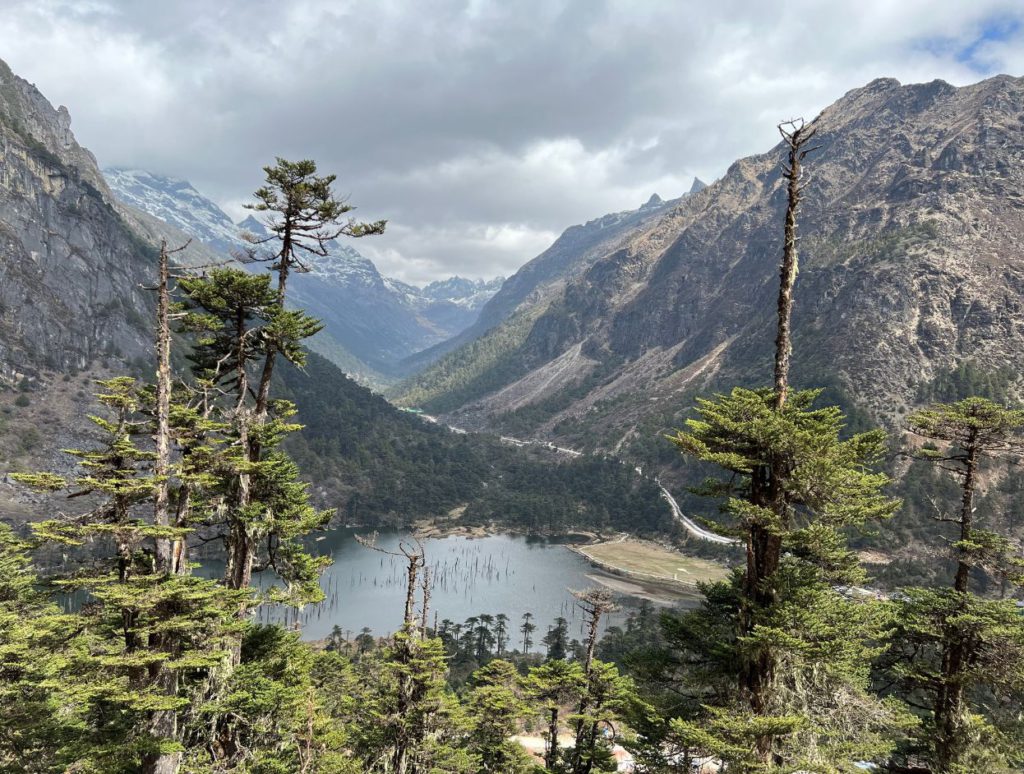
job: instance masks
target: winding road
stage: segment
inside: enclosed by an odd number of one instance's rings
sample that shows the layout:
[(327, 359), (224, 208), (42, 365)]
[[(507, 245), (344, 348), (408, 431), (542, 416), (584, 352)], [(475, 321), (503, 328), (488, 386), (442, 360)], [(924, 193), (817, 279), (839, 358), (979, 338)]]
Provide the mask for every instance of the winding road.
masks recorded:
[[(683, 513), (676, 500), (659, 479), (645, 476), (640, 467), (635, 465), (634, 470), (641, 476), (653, 481), (659, 488), (662, 498), (666, 500), (670, 507), (674, 519), (691, 535), (704, 541), (721, 544), (737, 544), (741, 541), (734, 538), (718, 534), (702, 527)], [(534, 446), (572, 457), (579, 457), (583, 455), (582, 451), (558, 446), (550, 442), (535, 440), (525, 440), (507, 436), (499, 436), (501, 442), (520, 447)], [(466, 434), (466, 430), (449, 425), (445, 425), (450, 431), (461, 434)], [(438, 418), (424, 414), (418, 415), (425, 420), (434, 423), (439, 423)], [(622, 460), (617, 460), (622, 464), (627, 464)]]

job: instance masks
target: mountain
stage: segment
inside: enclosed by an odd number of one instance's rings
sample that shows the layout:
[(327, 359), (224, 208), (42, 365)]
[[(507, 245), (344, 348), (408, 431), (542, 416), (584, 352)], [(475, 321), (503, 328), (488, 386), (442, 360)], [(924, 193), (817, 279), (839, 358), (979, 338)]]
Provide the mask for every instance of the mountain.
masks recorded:
[[(504, 282), (496, 293), (482, 308), (476, 321), (461, 333), (438, 345), (408, 358), (403, 365), (408, 373), (417, 373), (449, 352), (485, 337), (487, 353), (483, 358), (471, 357), (474, 362), (470, 370), (480, 374), (486, 370), (492, 360), (505, 354), (508, 347), (519, 343), (525, 332), (523, 317), (530, 321), (563, 290), (565, 283), (578, 276), (622, 239), (676, 207), (685, 197), (665, 202), (655, 193), (643, 206), (635, 210), (609, 214), (569, 228), (546, 250), (526, 264)], [(436, 383), (438, 376), (461, 370), (447, 357), (428, 373), (396, 388), (396, 394), (414, 402), (443, 390), (443, 386)], [(466, 359), (466, 351), (454, 357), (460, 362)], [(501, 340), (501, 346), (491, 346), (494, 338)], [(507, 321), (501, 331), (496, 328)]]
[[(312, 272), (294, 276), (294, 301), (325, 322), (325, 329), (313, 340), (312, 347), (363, 382), (380, 385), (402, 373), (401, 360), (452, 337), (474, 323), (483, 304), (498, 290), (503, 280), (473, 281), (456, 277), (433, 283), (422, 289), (382, 276), (373, 263), (348, 244), (334, 243), (328, 256), (310, 258)], [(143, 213), (181, 230), (215, 251), (227, 256), (237, 252), (242, 231), (265, 234), (265, 225), (252, 214), (237, 225), (215, 204), (186, 181), (138, 169), (108, 168), (102, 172), (118, 200), (138, 218)]]
[[(846, 94), (817, 118), (819, 148), (807, 160), (808, 177), (800, 216), (801, 260), (794, 314), (794, 377), (799, 383), (824, 385), (848, 404), (891, 426), (935, 384), (966, 363), (985, 374), (1009, 370), (1016, 380), (1024, 367), (1024, 176), (1024, 79), (1001, 76), (958, 89), (944, 82), (906, 85), (884, 78)], [(734, 383), (769, 383), (785, 190), (779, 173), (785, 152), (781, 144), (766, 153), (735, 161), (721, 180), (672, 204), (632, 213), (632, 227), (595, 240), (593, 225), (567, 232), (550, 250), (510, 278), (483, 310), (472, 339), (402, 388), (402, 401), (447, 413), (455, 425), (501, 429), (605, 448), (644, 446), (678, 421), (692, 394)]]
[(202, 195), (185, 180), (159, 175), (143, 170), (119, 168), (104, 168), (102, 172), (108, 184), (120, 201), (130, 206), (159, 218), (208, 245), (227, 253), (238, 247), (240, 229), (217, 205)]
[(114, 208), (114, 198), (98, 170), (94, 157), (77, 143), (70, 129), (70, 114), (64, 106), (55, 109), (33, 85), (13, 74), (0, 60), (0, 306), (0, 383), (10, 385), (25, 378), (36, 379), (47, 370), (67, 371), (86, 368), (90, 363), (111, 355), (129, 359), (147, 351), (150, 337), (138, 316), (149, 300), (143, 286), (156, 253), (133, 233)]
[[(196, 220), (167, 223), (113, 197), (91, 154), (74, 141), (66, 108), (54, 109), (37, 90), (0, 63), (0, 487), (0, 519), (20, 524), (63, 507), (63, 494), (56, 501), (13, 482), (7, 473), (44, 469), (72, 474), (78, 466), (62, 449), (92, 446), (95, 439), (87, 415), (97, 411), (95, 380), (127, 373), (152, 378), (154, 298), (145, 288), (153, 286), (159, 239), (178, 245), (204, 221), (209, 239), (223, 223), (186, 184), (163, 184), (172, 201), (191, 201)], [(299, 460), (320, 503), (338, 508), (346, 521), (369, 525), (405, 525), (422, 518), (442, 519), (453, 512), (461, 525), (501, 524), (532, 531), (605, 528), (671, 536), (679, 530), (655, 483), (612, 460), (595, 457), (568, 459), (543, 450), (523, 450), (488, 437), (458, 433), (397, 408), (349, 378), (325, 358), (311, 352), (306, 368), (280, 367), (274, 392), (298, 402), (298, 420), (307, 427), (289, 440), (289, 451)], [(341, 260), (326, 261), (323, 282), (351, 288), (367, 284), (397, 295), (414, 294), (421, 304), (448, 303), (473, 309), (497, 286), (455, 278), (420, 290), (382, 279), (368, 260), (346, 250)], [(147, 182), (132, 201), (139, 206), (169, 201), (144, 190), (159, 178), (132, 173), (130, 180)], [(212, 248), (203, 247), (173, 256), (192, 267), (219, 255)]]

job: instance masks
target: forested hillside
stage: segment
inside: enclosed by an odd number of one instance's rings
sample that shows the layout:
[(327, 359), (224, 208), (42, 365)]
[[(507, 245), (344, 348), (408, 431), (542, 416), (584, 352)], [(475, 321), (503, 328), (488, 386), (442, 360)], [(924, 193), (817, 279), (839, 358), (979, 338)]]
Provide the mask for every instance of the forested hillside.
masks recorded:
[(299, 405), (298, 420), (306, 426), (286, 446), (313, 483), (320, 500), (337, 504), (343, 522), (371, 526), (401, 526), (429, 516), (442, 521), (454, 509), (459, 509), (458, 525), (491, 524), (533, 532), (557, 533), (574, 529), (618, 530), (646, 534), (674, 535), (678, 530), (654, 483), (637, 475), (632, 467), (598, 456), (565, 460), (545, 450), (529, 451), (502, 443), (492, 436), (455, 433), (407, 412), (399, 412), (381, 397), (339, 375), (328, 361), (311, 353), (304, 369), (286, 368), (282, 375), (282, 394)]

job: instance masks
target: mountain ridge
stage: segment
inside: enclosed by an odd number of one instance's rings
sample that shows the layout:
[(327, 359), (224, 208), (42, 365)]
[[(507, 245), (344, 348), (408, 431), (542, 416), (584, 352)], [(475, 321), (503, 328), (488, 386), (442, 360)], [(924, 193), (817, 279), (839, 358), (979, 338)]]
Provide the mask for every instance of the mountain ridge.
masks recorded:
[[(1020, 345), (1024, 265), (1015, 246), (1024, 238), (1024, 181), (1020, 172), (1024, 154), (1024, 79), (1000, 76), (960, 89), (940, 81), (903, 86), (893, 79), (878, 79), (845, 95), (817, 117), (819, 150), (808, 159), (809, 179), (800, 218), (803, 257), (796, 289), (794, 377), (805, 384), (825, 382), (861, 398), (861, 406), (887, 425), (897, 422), (924, 385), (970, 358), (983, 368), (1024, 367), (1024, 349)], [(458, 349), (403, 390), (401, 401), (447, 413), (450, 422), (469, 428), (515, 429), (555, 440), (578, 441), (593, 430), (598, 448), (616, 448), (636, 437), (637, 429), (656, 415), (680, 418), (679, 397), (729, 383), (764, 383), (768, 379), (773, 289), (781, 247), (781, 219), (785, 193), (780, 176), (783, 146), (736, 161), (721, 179), (578, 263), (584, 268), (542, 298), (524, 295), (516, 315)], [(480, 356), (469, 353), (502, 336), (514, 343), (484, 368), (494, 379), (480, 379)], [(515, 275), (488, 306), (495, 307), (515, 286)], [(444, 382), (429, 383), (448, 367)]]
[[(500, 287), (502, 279), (473, 281), (448, 278), (420, 288), (385, 277), (351, 245), (335, 242), (326, 256), (308, 256), (311, 272), (297, 275), (293, 283), (295, 301), (325, 323), (325, 329), (312, 340), (311, 346), (362, 381), (379, 387), (400, 373), (399, 361), (460, 333), (474, 322), (481, 307)], [(265, 225), (252, 213), (238, 225), (214, 203), (185, 180), (140, 170), (114, 167), (103, 172), (115, 196), (122, 204), (161, 220), (191, 236), (223, 256), (238, 255), (242, 230), (265, 234)]]

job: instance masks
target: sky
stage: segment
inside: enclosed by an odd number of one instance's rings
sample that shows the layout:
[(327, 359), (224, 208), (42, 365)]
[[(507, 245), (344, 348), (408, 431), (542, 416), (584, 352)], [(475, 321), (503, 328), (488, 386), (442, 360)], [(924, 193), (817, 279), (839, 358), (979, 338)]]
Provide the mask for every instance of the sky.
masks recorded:
[(767, 150), (776, 143), (776, 122), (795, 116), (811, 118), (846, 92), (884, 75), (908, 83), (941, 78), (959, 86), (999, 73), (1024, 75), (1024, 0), (665, 0), (87, 0), (0, 0), (0, 58), (72, 114), (75, 137), (106, 166), (127, 166), (187, 179), (237, 219), (274, 157), (314, 159), (365, 220), (389, 219), (387, 233), (352, 244), (389, 276), (419, 284), (454, 274), (477, 278), (508, 275), (543, 250), (567, 227), (611, 212), (637, 208), (655, 192), (667, 199), (686, 192), (695, 176), (712, 183), (738, 158)]

